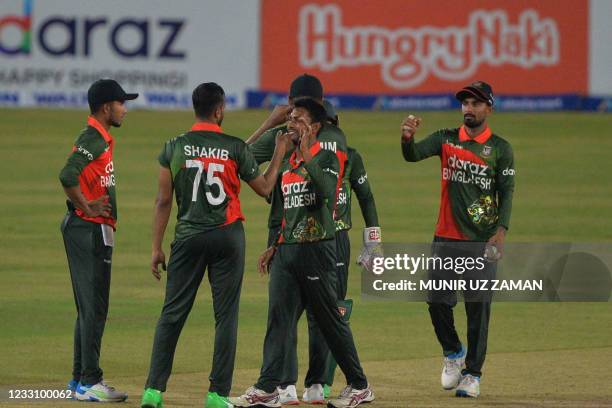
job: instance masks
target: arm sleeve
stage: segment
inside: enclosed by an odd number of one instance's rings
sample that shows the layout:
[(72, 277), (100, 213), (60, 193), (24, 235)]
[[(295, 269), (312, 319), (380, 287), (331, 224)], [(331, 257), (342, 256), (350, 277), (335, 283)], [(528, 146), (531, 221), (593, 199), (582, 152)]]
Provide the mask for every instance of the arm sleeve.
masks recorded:
[(173, 147), (172, 149), (172, 141), (170, 140), (165, 143), (158, 157), (158, 161), (160, 165), (166, 168), (170, 168), (171, 166), (172, 154)]
[(339, 162), (336, 154), (328, 150), (320, 150), (313, 158), (310, 162), (306, 163), (304, 167), (309, 174), (316, 189), (326, 198), (334, 200), (335, 198), (339, 175)]
[(351, 172), (349, 178), (351, 187), (355, 192), (359, 203), (366, 227), (380, 226), (379, 224), (375, 202), (371, 189), (367, 173), (365, 169), (361, 155), (357, 152), (353, 152), (352, 157)]
[(237, 157), (238, 161), (238, 171), (240, 178), (246, 182), (248, 182), (260, 175), (258, 164), (252, 153), (248, 147), (245, 143), (241, 141), (238, 145)]
[(79, 177), (85, 167), (101, 155), (104, 151), (107, 145), (103, 138), (97, 134), (85, 134), (78, 137), (71, 153), (69, 156), (65, 165), (60, 172), (59, 177), (61, 184), (65, 187), (73, 187), (79, 185)]
[(258, 165), (259, 164), (270, 161), (274, 153), (275, 145), (276, 134), (279, 130), (279, 128), (274, 128), (266, 131), (259, 137), (255, 143), (248, 145), (248, 148), (256, 161)]
[(441, 154), (441, 149), (444, 136), (444, 130), (440, 130), (431, 134), (419, 142), (415, 142), (414, 137), (413, 137), (407, 142), (402, 141), (402, 153), (405, 160), (409, 162), (416, 162), (432, 156)]
[(502, 154), (498, 159), (496, 173), (496, 181), (497, 189), (499, 214), (498, 225), (509, 229), (515, 180), (515, 173), (513, 152), (510, 144), (506, 144)]

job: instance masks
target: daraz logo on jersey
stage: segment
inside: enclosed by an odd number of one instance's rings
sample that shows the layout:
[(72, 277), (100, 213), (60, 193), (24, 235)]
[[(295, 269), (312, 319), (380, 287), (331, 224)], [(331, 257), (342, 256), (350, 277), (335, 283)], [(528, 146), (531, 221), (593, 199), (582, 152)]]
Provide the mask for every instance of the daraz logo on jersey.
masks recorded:
[(442, 169), (442, 179), (446, 181), (457, 182), (465, 184), (473, 184), (484, 190), (490, 190), (492, 186), (492, 178), (487, 175), (488, 165), (478, 163), (459, 157), (455, 154), (447, 156), (445, 164)]
[[(94, 43), (93, 37), (100, 38), (104, 34), (106, 46), (118, 56), (124, 58), (186, 59), (188, 53), (183, 49), (178, 49), (177, 42), (186, 23), (186, 19), (166, 18), (126, 17), (114, 20), (104, 16), (52, 15), (34, 21), (34, 0), (23, 0), (23, 15), (10, 15), (0, 16), (0, 53), (12, 56), (30, 56), (33, 50), (54, 57), (88, 57), (94, 53), (94, 49), (100, 46), (99, 42)], [(135, 33), (136, 44), (125, 44), (124, 32)], [(155, 36), (161, 36), (160, 46), (154, 49), (150, 45)]]
[(111, 187), (116, 185), (115, 175), (113, 174), (114, 172), (114, 166), (113, 161), (110, 161), (105, 167), (105, 175), (101, 175), (100, 178), (101, 186), (105, 188), (106, 187)]

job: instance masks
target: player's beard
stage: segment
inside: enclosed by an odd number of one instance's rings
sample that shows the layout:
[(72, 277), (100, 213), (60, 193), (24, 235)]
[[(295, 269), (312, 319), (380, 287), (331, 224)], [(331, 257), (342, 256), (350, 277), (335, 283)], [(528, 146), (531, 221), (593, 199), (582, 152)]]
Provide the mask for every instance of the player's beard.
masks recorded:
[(482, 120), (478, 121), (475, 116), (471, 115), (464, 115), (464, 125), (470, 128), (477, 128), (481, 126), (483, 124), (484, 120)]
[(221, 113), (221, 115), (218, 120), (217, 122), (218, 126), (221, 126), (224, 119), (224, 113)]

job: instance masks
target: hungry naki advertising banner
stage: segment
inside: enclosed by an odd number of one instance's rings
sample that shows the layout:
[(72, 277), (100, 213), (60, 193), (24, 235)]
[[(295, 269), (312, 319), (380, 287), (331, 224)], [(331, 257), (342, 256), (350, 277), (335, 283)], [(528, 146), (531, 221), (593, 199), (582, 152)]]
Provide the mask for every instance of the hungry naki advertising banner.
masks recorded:
[(138, 92), (142, 95), (129, 105), (150, 108), (191, 108), (191, 91), (201, 82), (215, 81), (224, 86), (229, 106), (243, 106), (245, 90), (258, 86), (257, 66), (258, 62), (259, 1), (244, 2), (239, 0), (211, 1), (183, 0), (176, 2), (156, 0), (52, 0), (0, 0), (0, 106), (15, 106), (86, 107), (86, 91), (92, 82), (103, 77), (115, 78), (129, 92)]
[(305, 71), (321, 77), (326, 93), (371, 95), (375, 94), (400, 95), (447, 94), (474, 80), (484, 80), (492, 84), (497, 94), (521, 96), (528, 95), (554, 95), (585, 94), (588, 89), (588, 30), (589, 2), (585, 0), (464, 0), (460, 1), (356, 0), (321, 1), (313, 0), (296, 0), (285, 2), (262, 0), (262, 6), (260, 90), (284, 92), (293, 78)]

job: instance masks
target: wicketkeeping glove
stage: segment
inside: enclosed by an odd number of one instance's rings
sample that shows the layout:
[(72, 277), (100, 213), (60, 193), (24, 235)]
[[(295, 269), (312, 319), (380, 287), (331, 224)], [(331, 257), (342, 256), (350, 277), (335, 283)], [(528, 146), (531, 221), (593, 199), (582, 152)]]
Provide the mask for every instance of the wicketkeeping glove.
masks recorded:
[(368, 227), (364, 228), (363, 245), (362, 250), (357, 259), (357, 263), (370, 272), (372, 272), (372, 267), (373, 259), (379, 257), (383, 257), (383, 252), (381, 240), (381, 231), (380, 227)]

